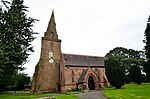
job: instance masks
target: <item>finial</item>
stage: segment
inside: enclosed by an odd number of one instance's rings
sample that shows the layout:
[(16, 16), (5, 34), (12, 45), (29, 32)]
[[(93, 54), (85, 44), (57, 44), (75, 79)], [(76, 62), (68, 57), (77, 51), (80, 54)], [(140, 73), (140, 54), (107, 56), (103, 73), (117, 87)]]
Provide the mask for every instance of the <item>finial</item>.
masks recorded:
[(54, 8), (52, 11), (52, 16), (54, 16)]

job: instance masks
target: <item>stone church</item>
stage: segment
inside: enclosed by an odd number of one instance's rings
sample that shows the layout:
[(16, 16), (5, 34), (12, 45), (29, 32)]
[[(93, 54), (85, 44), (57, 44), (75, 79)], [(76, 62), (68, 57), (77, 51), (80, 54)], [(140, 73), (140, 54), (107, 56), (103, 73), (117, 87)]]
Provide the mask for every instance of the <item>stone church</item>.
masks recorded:
[(84, 90), (85, 91), (94, 90), (98, 90), (108, 85), (108, 81), (105, 74), (104, 57), (90, 56), (86, 55), (66, 54), (61, 52), (61, 41), (62, 40), (58, 39), (58, 35), (56, 29), (56, 25), (55, 21), (54, 12), (53, 11), (48, 25), (48, 26), (47, 30), (42, 38), (41, 45), (41, 52), (39, 61), (36, 66), (35, 68), (35, 72), (33, 76), (31, 91), (32, 93), (51, 92), (64, 92), (69, 89), (80, 88)]

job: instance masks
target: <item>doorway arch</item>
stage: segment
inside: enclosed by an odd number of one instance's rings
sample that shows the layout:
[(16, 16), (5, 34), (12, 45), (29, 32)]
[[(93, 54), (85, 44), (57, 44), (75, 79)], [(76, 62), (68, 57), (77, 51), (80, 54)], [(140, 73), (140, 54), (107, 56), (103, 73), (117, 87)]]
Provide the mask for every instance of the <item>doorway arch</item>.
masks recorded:
[(89, 76), (88, 80), (88, 84), (89, 90), (95, 90), (95, 85), (94, 80), (92, 76)]

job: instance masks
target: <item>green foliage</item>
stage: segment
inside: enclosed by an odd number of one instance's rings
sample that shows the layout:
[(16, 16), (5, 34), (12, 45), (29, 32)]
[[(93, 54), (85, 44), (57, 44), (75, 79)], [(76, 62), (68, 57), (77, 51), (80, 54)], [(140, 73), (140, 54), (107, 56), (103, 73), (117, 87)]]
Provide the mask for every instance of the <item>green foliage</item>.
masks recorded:
[(0, 91), (3, 91), (6, 86), (10, 86), (8, 90), (11, 90), (11, 86), (14, 86), (15, 78), (15, 77), (17, 73), (16, 71), (12, 73), (11, 74), (13, 75), (3, 74), (3, 76), (0, 80)]
[(142, 76), (141, 71), (139, 67), (135, 65), (134, 65), (130, 67), (129, 71), (130, 77), (132, 81), (138, 84), (141, 84), (142, 82)]
[(124, 86), (122, 87), (124, 88), (119, 89), (111, 88), (107, 88), (103, 89), (106, 91), (104, 91), (104, 95), (108, 97), (110, 99), (150, 99), (149, 88), (150, 90), (150, 83), (144, 83), (140, 85), (134, 84), (127, 84)]
[(57, 99), (80, 99), (78, 97), (71, 95), (56, 94), (52, 93), (37, 94), (30, 94), (30, 92), (28, 91), (17, 91), (16, 93), (8, 94), (3, 94), (5, 93), (0, 94), (0, 99), (33, 99), (43, 97), (55, 97)]
[(144, 43), (146, 44), (145, 47), (145, 52), (147, 59), (147, 61), (144, 66), (144, 70), (146, 73), (148, 79), (150, 82), (150, 16), (149, 16), (146, 29), (145, 30), (145, 38)]
[[(145, 61), (145, 56), (143, 51), (136, 51), (131, 49), (127, 49), (122, 47), (117, 47), (115, 48), (108, 53), (106, 55), (106, 59), (110, 59), (112, 58), (116, 61), (118, 61), (118, 67), (120, 67), (124, 70), (122, 72), (124, 73), (125, 77), (126, 83), (134, 82), (139, 84), (141, 81), (141, 71), (143, 70), (143, 66)], [(136, 77), (136, 78), (134, 77), (135, 75)], [(133, 69), (134, 68), (136, 69)], [(106, 72), (107, 74), (107, 71)]]
[(145, 49), (146, 53), (145, 53), (148, 60), (150, 60), (150, 15), (147, 22), (147, 26), (145, 30), (145, 42), (146, 44)]
[(109, 81), (111, 85), (118, 89), (122, 87), (124, 85), (125, 79), (124, 74), (124, 70), (122, 66), (120, 66), (118, 61), (113, 58), (108, 58), (110, 59), (105, 60), (106, 74)]
[(15, 84), (17, 88), (17, 90), (24, 90), (25, 89), (25, 85), (29, 85), (30, 83), (30, 77), (26, 75), (28, 74), (26, 74), (22, 73), (18, 73), (15, 78)]
[(148, 83), (148, 80), (146, 74), (142, 74), (142, 82), (144, 83)]
[(3, 90), (8, 91), (14, 90), (12, 91), (20, 90), (24, 90), (25, 88), (24, 84), (25, 85), (29, 85), (30, 83), (30, 77), (26, 75), (28, 74), (20, 73), (15, 73), (11, 76), (9, 76), (5, 75), (9, 78), (3, 79), (5, 80), (1, 83), (2, 85), (5, 81), (7, 87)]
[[(33, 27), (33, 24), (35, 21), (36, 20), (29, 17), (29, 18), (26, 17), (28, 16), (24, 13), (27, 12), (27, 7), (23, 5), (23, 0), (14, 0), (10, 3), (10, 7), (5, 10), (3, 9), (1, 14), (2, 17), (0, 21), (1, 22), (0, 37), (0, 47), (1, 55), (0, 55), (1, 60), (1, 64), (10, 68), (8, 69), (7, 70), (9, 74), (9, 70), (17, 69), (21, 69), (23, 68), (19, 66), (26, 62), (27, 57), (28, 58), (30, 50), (32, 53), (33, 51), (33, 46), (31, 46), (31, 42), (36, 38), (33, 35), (35, 34), (31, 28)], [(7, 6), (8, 8), (8, 5)]]
[(30, 54), (30, 52), (33, 52), (33, 47), (31, 44), (31, 42), (35, 39), (34, 34), (38, 34), (34, 32), (33, 32), (32, 28), (34, 23), (36, 20), (30, 17), (28, 18), (26, 14), (27, 11), (28, 13), (27, 7), (22, 3), (25, 1), (21, 0), (12, 0), (11, 2), (7, 1), (2, 1), (3, 5), (0, 6), (0, 66), (0, 86), (1, 88), (7, 85), (7, 84), (5, 80), (10, 80), (11, 76), (18, 70), (22, 70), (25, 69), (21, 66), (27, 62), (27, 59)]
[(74, 88), (71, 90), (74, 92), (80, 92), (84, 89), (83, 88), (79, 86)]
[(147, 61), (145, 62), (143, 68), (144, 66), (143, 70), (144, 68), (144, 72), (146, 73), (147, 80), (150, 81), (150, 61)]

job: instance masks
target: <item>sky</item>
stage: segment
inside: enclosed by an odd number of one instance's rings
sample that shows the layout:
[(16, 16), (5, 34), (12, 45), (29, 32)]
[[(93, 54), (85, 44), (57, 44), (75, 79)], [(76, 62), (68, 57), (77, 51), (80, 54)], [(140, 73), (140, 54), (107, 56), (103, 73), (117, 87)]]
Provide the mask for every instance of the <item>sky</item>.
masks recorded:
[(25, 0), (24, 4), (29, 7), (27, 15), (34, 18), (39, 20), (34, 24), (33, 31), (40, 33), (34, 36), (38, 37), (32, 42), (35, 52), (30, 55), (28, 59), (28, 63), (23, 66), (27, 68), (24, 72), (29, 74), (28, 75), (32, 77), (37, 63), (38, 63), (40, 57), (41, 47), (41, 37), (43, 36), (46, 31), (51, 14), (53, 9), (54, 11), (56, 25), (58, 36), (62, 41), (61, 45), (61, 49), (63, 53), (78, 54), (85, 55), (100, 56), (104, 56), (111, 50), (116, 47), (124, 47), (130, 49), (139, 50), (143, 50), (145, 44), (141, 41), (144, 39), (144, 33), (146, 26), (147, 21), (150, 14), (150, 0)]

